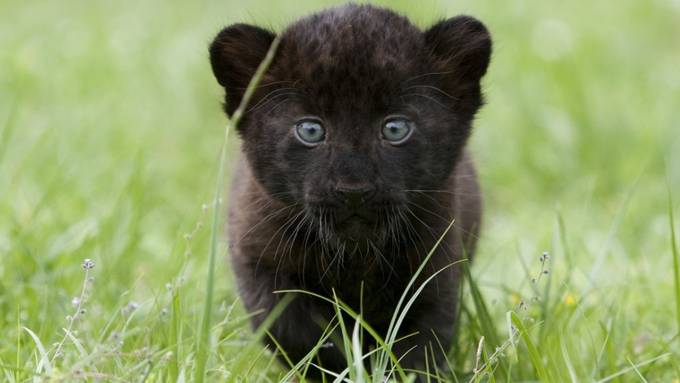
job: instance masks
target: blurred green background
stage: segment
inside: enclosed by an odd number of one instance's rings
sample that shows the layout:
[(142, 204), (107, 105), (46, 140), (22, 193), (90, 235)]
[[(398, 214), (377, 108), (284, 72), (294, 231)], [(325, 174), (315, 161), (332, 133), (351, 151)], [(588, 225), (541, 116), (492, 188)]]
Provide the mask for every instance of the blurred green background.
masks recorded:
[[(142, 1), (4, 1), (0, 1), (0, 334), (0, 379), (22, 381), (37, 366), (35, 342), (20, 327), (29, 327), (48, 346), (61, 339), (73, 298), (83, 282), (82, 259), (91, 258), (96, 264), (85, 317), (76, 323), (89, 354), (106, 345), (114, 328), (133, 329), (125, 346), (129, 353), (143, 348), (159, 361), (168, 346), (163, 318), (172, 300), (166, 284), (183, 289), (175, 313), (184, 331), (183, 367), (190, 366), (192, 333), (202, 308), (212, 198), (225, 119), (220, 107), (222, 91), (213, 79), (206, 48), (220, 27), (233, 22), (249, 22), (279, 30), (299, 17), (337, 3), (328, 1)], [(485, 225), (473, 272), (498, 323), (532, 290), (528, 275), (540, 272), (539, 255), (549, 251), (553, 301), (571, 304), (572, 314), (539, 312), (545, 322), (553, 317), (578, 376), (589, 376), (600, 351), (611, 347), (610, 363), (593, 376), (599, 379), (641, 361), (669, 352), (673, 355), (647, 367), (644, 373), (665, 381), (680, 377), (667, 192), (680, 199), (680, 1), (628, 0), (613, 2), (517, 1), (384, 1), (378, 3), (402, 12), (423, 28), (442, 18), (466, 12), (482, 20), (491, 30), (495, 44), (492, 63), (484, 84), (488, 102), (478, 117), (471, 144), (480, 174), (485, 203)], [(219, 346), (211, 371), (216, 380), (241, 341), (250, 335), (244, 320), (226, 321), (219, 334), (235, 334)], [(221, 262), (215, 305), (218, 324), (227, 314), (236, 297), (225, 262)], [(136, 358), (102, 361), (92, 356), (87, 360), (107, 373), (128, 378), (139, 362)], [(461, 349), (474, 354), (475, 334), (473, 329), (462, 332)], [(532, 369), (520, 361), (514, 378), (532, 379)], [(67, 382), (77, 364), (75, 356), (61, 368)], [(140, 314), (126, 322), (123, 311), (133, 301)], [(230, 152), (238, 152), (238, 138), (231, 136)], [(639, 381), (635, 372), (616, 379)], [(602, 347), (602, 328), (612, 329)]]

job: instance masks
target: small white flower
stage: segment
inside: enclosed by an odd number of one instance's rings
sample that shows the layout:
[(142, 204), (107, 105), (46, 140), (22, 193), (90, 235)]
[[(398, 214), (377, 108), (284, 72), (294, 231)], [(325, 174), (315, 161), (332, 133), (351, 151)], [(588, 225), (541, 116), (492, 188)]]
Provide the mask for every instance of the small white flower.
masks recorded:
[(130, 301), (122, 310), (123, 315), (130, 315), (130, 314), (138, 309), (140, 305), (136, 302), (134, 301)]
[(83, 269), (87, 269), (86, 270), (94, 268), (95, 264), (93, 263), (95, 262), (90, 259), (85, 259), (82, 264)]

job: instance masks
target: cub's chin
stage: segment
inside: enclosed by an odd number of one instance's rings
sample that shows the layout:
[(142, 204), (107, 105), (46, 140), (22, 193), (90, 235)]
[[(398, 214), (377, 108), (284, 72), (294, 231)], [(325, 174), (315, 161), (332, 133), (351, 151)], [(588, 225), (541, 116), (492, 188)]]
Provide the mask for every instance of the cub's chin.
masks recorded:
[(353, 215), (340, 220), (334, 221), (332, 226), (326, 235), (327, 241), (327, 245), (332, 249), (343, 250), (347, 253), (365, 252), (369, 252), (376, 249), (384, 248), (389, 242), (398, 239), (390, 237), (389, 232), (396, 233), (395, 228), (390, 229), (387, 225), (386, 221), (364, 217), (357, 215)]
[(376, 223), (364, 217), (355, 214), (348, 217), (335, 224), (335, 229), (336, 235), (341, 240), (350, 242), (355, 241), (355, 242), (374, 241), (381, 236), (377, 235), (378, 227)]

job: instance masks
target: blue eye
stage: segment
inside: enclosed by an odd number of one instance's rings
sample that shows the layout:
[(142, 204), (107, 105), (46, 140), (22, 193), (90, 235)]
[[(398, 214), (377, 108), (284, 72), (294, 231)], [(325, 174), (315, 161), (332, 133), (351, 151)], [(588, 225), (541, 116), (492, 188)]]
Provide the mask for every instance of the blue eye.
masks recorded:
[(325, 130), (319, 122), (311, 120), (304, 120), (297, 123), (295, 127), (295, 132), (296, 138), (306, 145), (311, 146), (315, 145), (319, 143), (324, 140), (325, 136)]
[(382, 130), (382, 134), (383, 138), (392, 144), (400, 144), (406, 141), (410, 136), (413, 130), (413, 123), (409, 120), (402, 118), (395, 118), (387, 121), (385, 123)]

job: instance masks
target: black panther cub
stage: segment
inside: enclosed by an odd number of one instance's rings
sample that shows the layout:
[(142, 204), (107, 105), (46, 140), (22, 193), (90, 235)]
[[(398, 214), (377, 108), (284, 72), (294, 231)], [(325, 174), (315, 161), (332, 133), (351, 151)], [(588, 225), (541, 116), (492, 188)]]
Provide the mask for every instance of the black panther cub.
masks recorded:
[[(465, 148), (475, 114), (482, 104), (480, 81), (487, 69), (491, 53), (491, 37), (484, 25), (472, 17), (460, 16), (436, 23), (424, 32), (396, 12), (373, 6), (351, 4), (319, 12), (293, 23), (281, 33), (279, 46), (237, 129), (244, 142), (230, 197), (229, 226), (230, 256), (241, 296), (248, 311), (254, 313), (253, 325), (257, 327), (284, 296), (275, 290), (300, 289), (331, 297), (334, 293), (361, 315), (384, 338), (399, 297), (438, 239), (447, 232), (416, 282), (416, 287), (438, 270), (445, 269), (427, 286), (408, 313), (398, 335), (416, 334), (396, 343), (393, 351), (405, 368), (423, 368), (428, 345), (451, 347), (462, 265), (446, 266), (473, 255), (481, 214), (480, 197), (475, 172)], [(230, 115), (235, 111), (254, 72), (266, 54), (276, 34), (252, 25), (236, 24), (222, 29), (209, 48), (213, 73), (226, 91), (225, 112)], [(326, 324), (333, 320), (333, 307), (320, 299), (299, 293), (272, 325), (270, 333), (294, 362), (304, 357), (318, 341)], [(347, 367), (342, 344), (321, 348), (316, 359), (328, 370), (341, 371)], [(371, 348), (370, 337), (365, 337), (367, 350)], [(439, 363), (444, 356), (434, 355)]]

